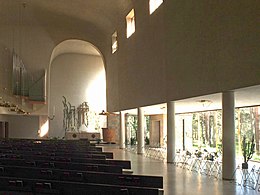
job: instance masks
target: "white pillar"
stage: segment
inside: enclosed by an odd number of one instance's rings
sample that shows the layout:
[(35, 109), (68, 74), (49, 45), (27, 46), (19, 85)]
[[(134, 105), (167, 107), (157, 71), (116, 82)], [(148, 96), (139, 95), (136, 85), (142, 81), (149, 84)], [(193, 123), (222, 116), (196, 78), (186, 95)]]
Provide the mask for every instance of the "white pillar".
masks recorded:
[(121, 111), (120, 114), (120, 148), (123, 149), (125, 148), (125, 116), (124, 112)]
[(144, 115), (143, 108), (138, 108), (138, 125), (137, 140), (138, 144), (137, 142), (137, 154), (143, 154), (144, 152)]
[(167, 162), (170, 163), (174, 162), (175, 152), (175, 103), (172, 101), (168, 102), (167, 103)]
[(222, 92), (222, 123), (223, 129), (222, 136), (223, 144), (222, 142), (223, 148), (222, 163), (222, 178), (228, 180), (232, 179), (232, 177), (236, 167), (235, 162), (235, 124), (234, 103), (234, 92), (230, 91), (226, 92)]

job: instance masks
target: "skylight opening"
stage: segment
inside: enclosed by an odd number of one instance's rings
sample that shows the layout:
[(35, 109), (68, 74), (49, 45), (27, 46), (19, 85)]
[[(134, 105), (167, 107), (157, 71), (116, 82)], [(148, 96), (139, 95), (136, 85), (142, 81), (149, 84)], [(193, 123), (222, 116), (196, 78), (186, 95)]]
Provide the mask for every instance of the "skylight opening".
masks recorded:
[(129, 38), (135, 31), (135, 18), (134, 9), (132, 9), (126, 17), (127, 27), (127, 38)]
[(158, 8), (163, 2), (163, 0), (149, 0), (149, 4), (150, 16), (157, 8), (158, 10)]

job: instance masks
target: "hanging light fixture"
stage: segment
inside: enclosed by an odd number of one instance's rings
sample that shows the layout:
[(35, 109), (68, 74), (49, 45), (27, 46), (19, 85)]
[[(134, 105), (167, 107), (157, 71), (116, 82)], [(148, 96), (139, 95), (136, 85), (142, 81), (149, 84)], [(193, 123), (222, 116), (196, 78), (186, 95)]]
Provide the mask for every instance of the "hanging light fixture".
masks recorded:
[(210, 106), (212, 103), (212, 101), (210, 100), (204, 99), (202, 99), (197, 102), (200, 103), (202, 106), (203, 107), (205, 108)]
[(101, 115), (107, 115), (105, 116), (114, 115), (118, 115), (116, 113), (110, 112), (109, 112), (102, 110), (102, 112), (98, 114)]

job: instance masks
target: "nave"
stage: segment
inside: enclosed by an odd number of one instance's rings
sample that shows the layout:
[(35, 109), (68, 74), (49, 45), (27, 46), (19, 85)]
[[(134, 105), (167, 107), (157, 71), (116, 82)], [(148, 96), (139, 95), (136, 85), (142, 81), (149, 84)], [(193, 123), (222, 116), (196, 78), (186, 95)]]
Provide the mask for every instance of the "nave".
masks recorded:
[(130, 195), (141, 195), (145, 194), (154, 195), (163, 195), (163, 177), (139, 175), (134, 174), (128, 175), (123, 173), (123, 170), (131, 170), (131, 161), (127, 160), (115, 160), (113, 152), (104, 152), (102, 147), (97, 147), (86, 140), (47, 140), (13, 139), (0, 140), (0, 194), (31, 195), (41, 195), (45, 194), (60, 195)]
[(253, 195), (260, 194), (257, 190), (259, 189), (254, 190), (240, 186), (234, 182), (226, 181), (205, 175), (182, 168), (173, 164), (163, 162), (159, 160), (149, 158), (142, 155), (138, 155), (135, 153), (120, 149), (114, 145), (104, 145), (104, 151), (109, 152), (113, 152), (115, 159), (127, 160), (131, 160), (132, 166), (132, 170), (134, 174), (146, 175), (163, 176), (164, 195)]

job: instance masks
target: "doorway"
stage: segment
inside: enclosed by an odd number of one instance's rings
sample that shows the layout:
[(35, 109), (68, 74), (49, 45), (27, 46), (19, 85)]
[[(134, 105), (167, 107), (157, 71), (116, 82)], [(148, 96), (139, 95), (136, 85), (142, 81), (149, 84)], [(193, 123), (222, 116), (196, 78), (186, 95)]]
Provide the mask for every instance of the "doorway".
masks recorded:
[(161, 121), (159, 120), (155, 121), (152, 121), (152, 130), (151, 141), (151, 145), (153, 146), (160, 147), (161, 145)]
[(9, 123), (4, 121), (0, 121), (0, 139), (8, 139), (9, 137)]

